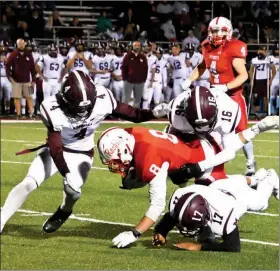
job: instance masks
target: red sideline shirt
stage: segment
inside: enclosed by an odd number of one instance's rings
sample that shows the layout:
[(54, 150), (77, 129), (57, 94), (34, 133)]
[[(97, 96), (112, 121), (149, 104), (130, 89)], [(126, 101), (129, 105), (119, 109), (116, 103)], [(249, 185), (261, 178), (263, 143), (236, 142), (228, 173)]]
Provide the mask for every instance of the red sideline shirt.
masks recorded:
[(24, 52), (23, 54), (19, 53), (21, 52), (17, 50), (10, 54), (7, 60), (6, 67), (6, 74), (8, 78), (11, 77), (13, 78), (15, 82), (22, 83), (26, 83), (30, 82), (30, 72), (32, 77), (32, 82), (35, 82), (35, 77), (36, 73), (34, 61), (33, 57), (31, 53)]
[(142, 53), (141, 52), (136, 56), (134, 52), (130, 52), (125, 55), (121, 69), (122, 71), (122, 77), (124, 81), (128, 81), (129, 83), (133, 83), (137, 84), (144, 83), (146, 80), (148, 72), (148, 65), (146, 56)]

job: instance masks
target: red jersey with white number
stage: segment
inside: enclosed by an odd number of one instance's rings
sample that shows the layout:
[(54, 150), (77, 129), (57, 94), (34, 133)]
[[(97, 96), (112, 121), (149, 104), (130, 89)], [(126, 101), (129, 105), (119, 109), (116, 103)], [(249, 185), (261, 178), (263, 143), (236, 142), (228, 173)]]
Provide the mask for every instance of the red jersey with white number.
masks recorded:
[[(247, 53), (247, 45), (243, 42), (239, 40), (231, 40), (220, 46), (216, 48), (212, 46), (208, 40), (204, 40), (202, 44), (202, 53), (206, 64), (206, 68), (210, 70), (210, 80), (211, 84), (226, 84), (234, 80), (237, 74), (233, 67), (232, 63), (235, 58), (241, 58), (246, 59)], [(242, 94), (242, 86), (233, 89), (228, 91), (230, 95)]]
[[(133, 135), (135, 139), (135, 146), (133, 154), (134, 165), (133, 165), (136, 171), (136, 178), (140, 178), (143, 182), (149, 182), (153, 179), (164, 162), (169, 162), (169, 167), (168, 172), (169, 174), (177, 170), (186, 163), (196, 163), (205, 159), (210, 155), (214, 155), (222, 149), (214, 142), (212, 145), (207, 139), (198, 139), (190, 143), (185, 143), (177, 138), (176, 136), (147, 128), (143, 127), (134, 127), (125, 129), (129, 133)], [(227, 178), (224, 169), (224, 165), (220, 165), (206, 171), (198, 180), (205, 180), (205, 183), (209, 183), (222, 178)]]

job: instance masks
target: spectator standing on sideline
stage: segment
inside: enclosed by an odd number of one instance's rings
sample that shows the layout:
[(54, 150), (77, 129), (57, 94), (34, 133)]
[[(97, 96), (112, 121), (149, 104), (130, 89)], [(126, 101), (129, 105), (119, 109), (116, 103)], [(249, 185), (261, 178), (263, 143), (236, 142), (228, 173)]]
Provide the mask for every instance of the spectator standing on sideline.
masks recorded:
[(132, 91), (134, 96), (134, 107), (140, 108), (141, 99), (143, 94), (144, 86), (147, 77), (148, 69), (148, 65), (146, 56), (141, 51), (141, 43), (138, 41), (133, 41), (133, 47), (132, 52), (127, 53), (123, 59), (123, 63), (121, 68), (122, 72), (122, 77), (124, 81), (124, 91), (123, 102), (128, 104), (130, 100)]
[[(6, 73), (7, 77), (12, 84), (12, 96), (14, 99), (15, 108), (16, 108), (17, 119), (21, 119), (21, 99), (23, 95), (25, 99), (26, 97), (29, 113), (31, 119), (35, 119), (34, 115), (33, 100), (32, 95), (34, 91), (35, 81), (35, 77), (36, 73), (34, 61), (32, 54), (25, 51), (26, 42), (22, 39), (18, 39), (16, 43), (17, 45), (17, 50), (16, 50), (10, 54), (7, 60), (6, 67)], [(32, 82), (30, 82), (30, 73), (32, 78)], [(12, 73), (10, 72), (12, 68)]]

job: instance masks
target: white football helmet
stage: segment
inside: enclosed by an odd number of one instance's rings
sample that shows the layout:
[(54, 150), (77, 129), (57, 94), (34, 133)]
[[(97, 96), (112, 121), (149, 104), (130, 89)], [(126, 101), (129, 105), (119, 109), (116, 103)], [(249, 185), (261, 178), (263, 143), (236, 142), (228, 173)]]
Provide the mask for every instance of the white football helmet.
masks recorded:
[(208, 40), (215, 46), (219, 46), (225, 43), (226, 42), (231, 40), (233, 31), (231, 21), (224, 17), (215, 17), (217, 18), (212, 19), (208, 27)]
[(129, 168), (130, 168), (130, 164), (133, 158), (133, 152), (135, 144), (135, 138), (130, 134), (123, 129), (118, 127), (114, 127), (108, 129), (103, 132), (98, 141), (97, 146), (99, 152), (100, 158), (103, 164), (108, 165), (109, 170), (112, 172), (121, 174), (122, 177), (125, 177)]

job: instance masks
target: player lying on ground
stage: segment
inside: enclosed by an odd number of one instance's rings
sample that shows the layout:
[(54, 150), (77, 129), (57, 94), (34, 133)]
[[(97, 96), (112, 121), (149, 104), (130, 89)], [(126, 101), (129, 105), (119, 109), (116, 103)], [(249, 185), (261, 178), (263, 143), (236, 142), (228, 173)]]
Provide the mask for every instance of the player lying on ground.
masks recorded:
[(100, 85), (95, 85), (90, 77), (82, 71), (73, 71), (64, 77), (60, 92), (56, 95), (50, 97), (43, 102), (40, 109), (43, 121), (48, 130), (47, 143), (31, 150), (26, 150), (18, 154), (21, 154), (41, 149), (33, 161), (26, 176), (23, 181), (13, 188), (9, 194), (1, 211), (1, 233), (4, 226), (13, 214), (20, 208), (31, 192), (41, 185), (45, 181), (59, 171), (63, 178), (64, 190), (64, 198), (62, 203), (52, 217), (51, 217), (43, 224), (43, 230), (48, 233), (56, 231), (68, 218), (72, 212), (73, 207), (75, 203), (81, 196), (81, 189), (87, 178), (93, 162), (94, 149), (94, 132), (103, 120), (110, 114), (117, 118), (122, 118), (134, 122), (140, 122), (149, 120), (155, 118), (155, 115), (165, 115), (164, 109), (155, 111), (136, 109), (128, 105), (117, 102), (114, 98), (110, 90)]
[[(246, 177), (241, 175), (231, 175), (226, 179), (216, 181), (209, 186), (195, 185), (191, 185), (187, 187), (178, 189), (173, 194), (169, 203), (169, 212), (165, 214), (155, 228), (155, 233), (153, 237), (153, 245), (158, 246), (166, 245), (166, 237), (169, 231), (176, 225), (182, 234), (196, 238), (197, 242), (188, 242), (175, 245), (177, 248), (181, 249), (197, 251), (201, 250), (208, 251), (216, 251), (239, 252), (241, 251), (238, 226), (238, 222), (246, 211), (264, 211), (268, 206), (268, 200), (273, 193), (279, 201), (279, 178), (274, 169), (266, 170), (262, 168), (254, 175), (250, 177)], [(222, 236), (223, 242), (216, 242), (215, 235)], [(252, 183), (258, 184), (256, 190), (247, 185)]]
[[(186, 91), (192, 83), (193, 82), (201, 77), (206, 69), (208, 69), (210, 73), (210, 83), (221, 91), (225, 93), (240, 106), (241, 118), (236, 128), (236, 133), (245, 130), (247, 127), (247, 108), (245, 100), (242, 94), (243, 89), (243, 85), (248, 78), (248, 74), (245, 66), (247, 53), (247, 46), (243, 41), (232, 39), (232, 24), (226, 17), (216, 17), (209, 23), (208, 32), (208, 36), (206, 40), (202, 42), (201, 47), (204, 60), (195, 68), (189, 78), (183, 82), (182, 87)], [(247, 164), (246, 175), (252, 175), (255, 171), (255, 164), (253, 150), (253, 146), (251, 141), (244, 146), (243, 150), (247, 160)]]
[[(237, 138), (235, 134), (236, 128), (239, 124), (241, 117), (241, 110), (237, 103), (230, 98), (227, 94), (213, 89), (208, 89), (204, 87), (196, 87), (183, 93), (169, 103), (170, 109), (169, 115), (170, 126), (168, 132), (169, 133), (176, 135), (186, 142), (193, 138), (189, 135), (198, 136), (206, 136), (204, 137), (214, 136), (217, 141), (222, 147), (222, 151), (218, 152), (214, 157), (207, 158), (199, 163), (194, 165), (190, 164), (184, 167), (185, 175), (187, 179), (200, 176), (202, 171), (203, 172), (210, 169), (213, 167), (224, 163), (235, 158), (236, 148), (239, 148), (239, 142), (234, 142)], [(247, 131), (244, 135), (247, 142), (249, 142), (251, 137)], [(177, 176), (175, 181), (180, 182), (181, 178)], [(256, 125), (254, 128), (258, 129)]]
[[(157, 220), (165, 208), (166, 201), (167, 179), (168, 175), (175, 182), (173, 176), (176, 171), (185, 163), (195, 163), (204, 160), (206, 157), (210, 159), (214, 157), (216, 152), (220, 152), (219, 147), (210, 137), (210, 143), (206, 138), (197, 140), (187, 144), (180, 140), (176, 136), (147, 128), (141, 127), (134, 127), (125, 129), (117, 128), (111, 128), (105, 131), (100, 137), (98, 141), (97, 146), (101, 160), (104, 164), (108, 165), (109, 170), (114, 173), (120, 173), (122, 177), (122, 188), (127, 189), (137, 189), (149, 184), (150, 206), (144, 216), (134, 230), (123, 232), (113, 239), (113, 244), (120, 248), (128, 245), (136, 241), (141, 234), (149, 229)], [(275, 122), (273, 117), (268, 117), (254, 126), (256, 133), (249, 129), (236, 135), (236, 141), (239, 145), (240, 149), (245, 142), (244, 134), (248, 133), (253, 139), (256, 134), (275, 127)], [(208, 184), (215, 180), (227, 178), (224, 169), (224, 165), (220, 165), (206, 171), (197, 178), (196, 182)]]

